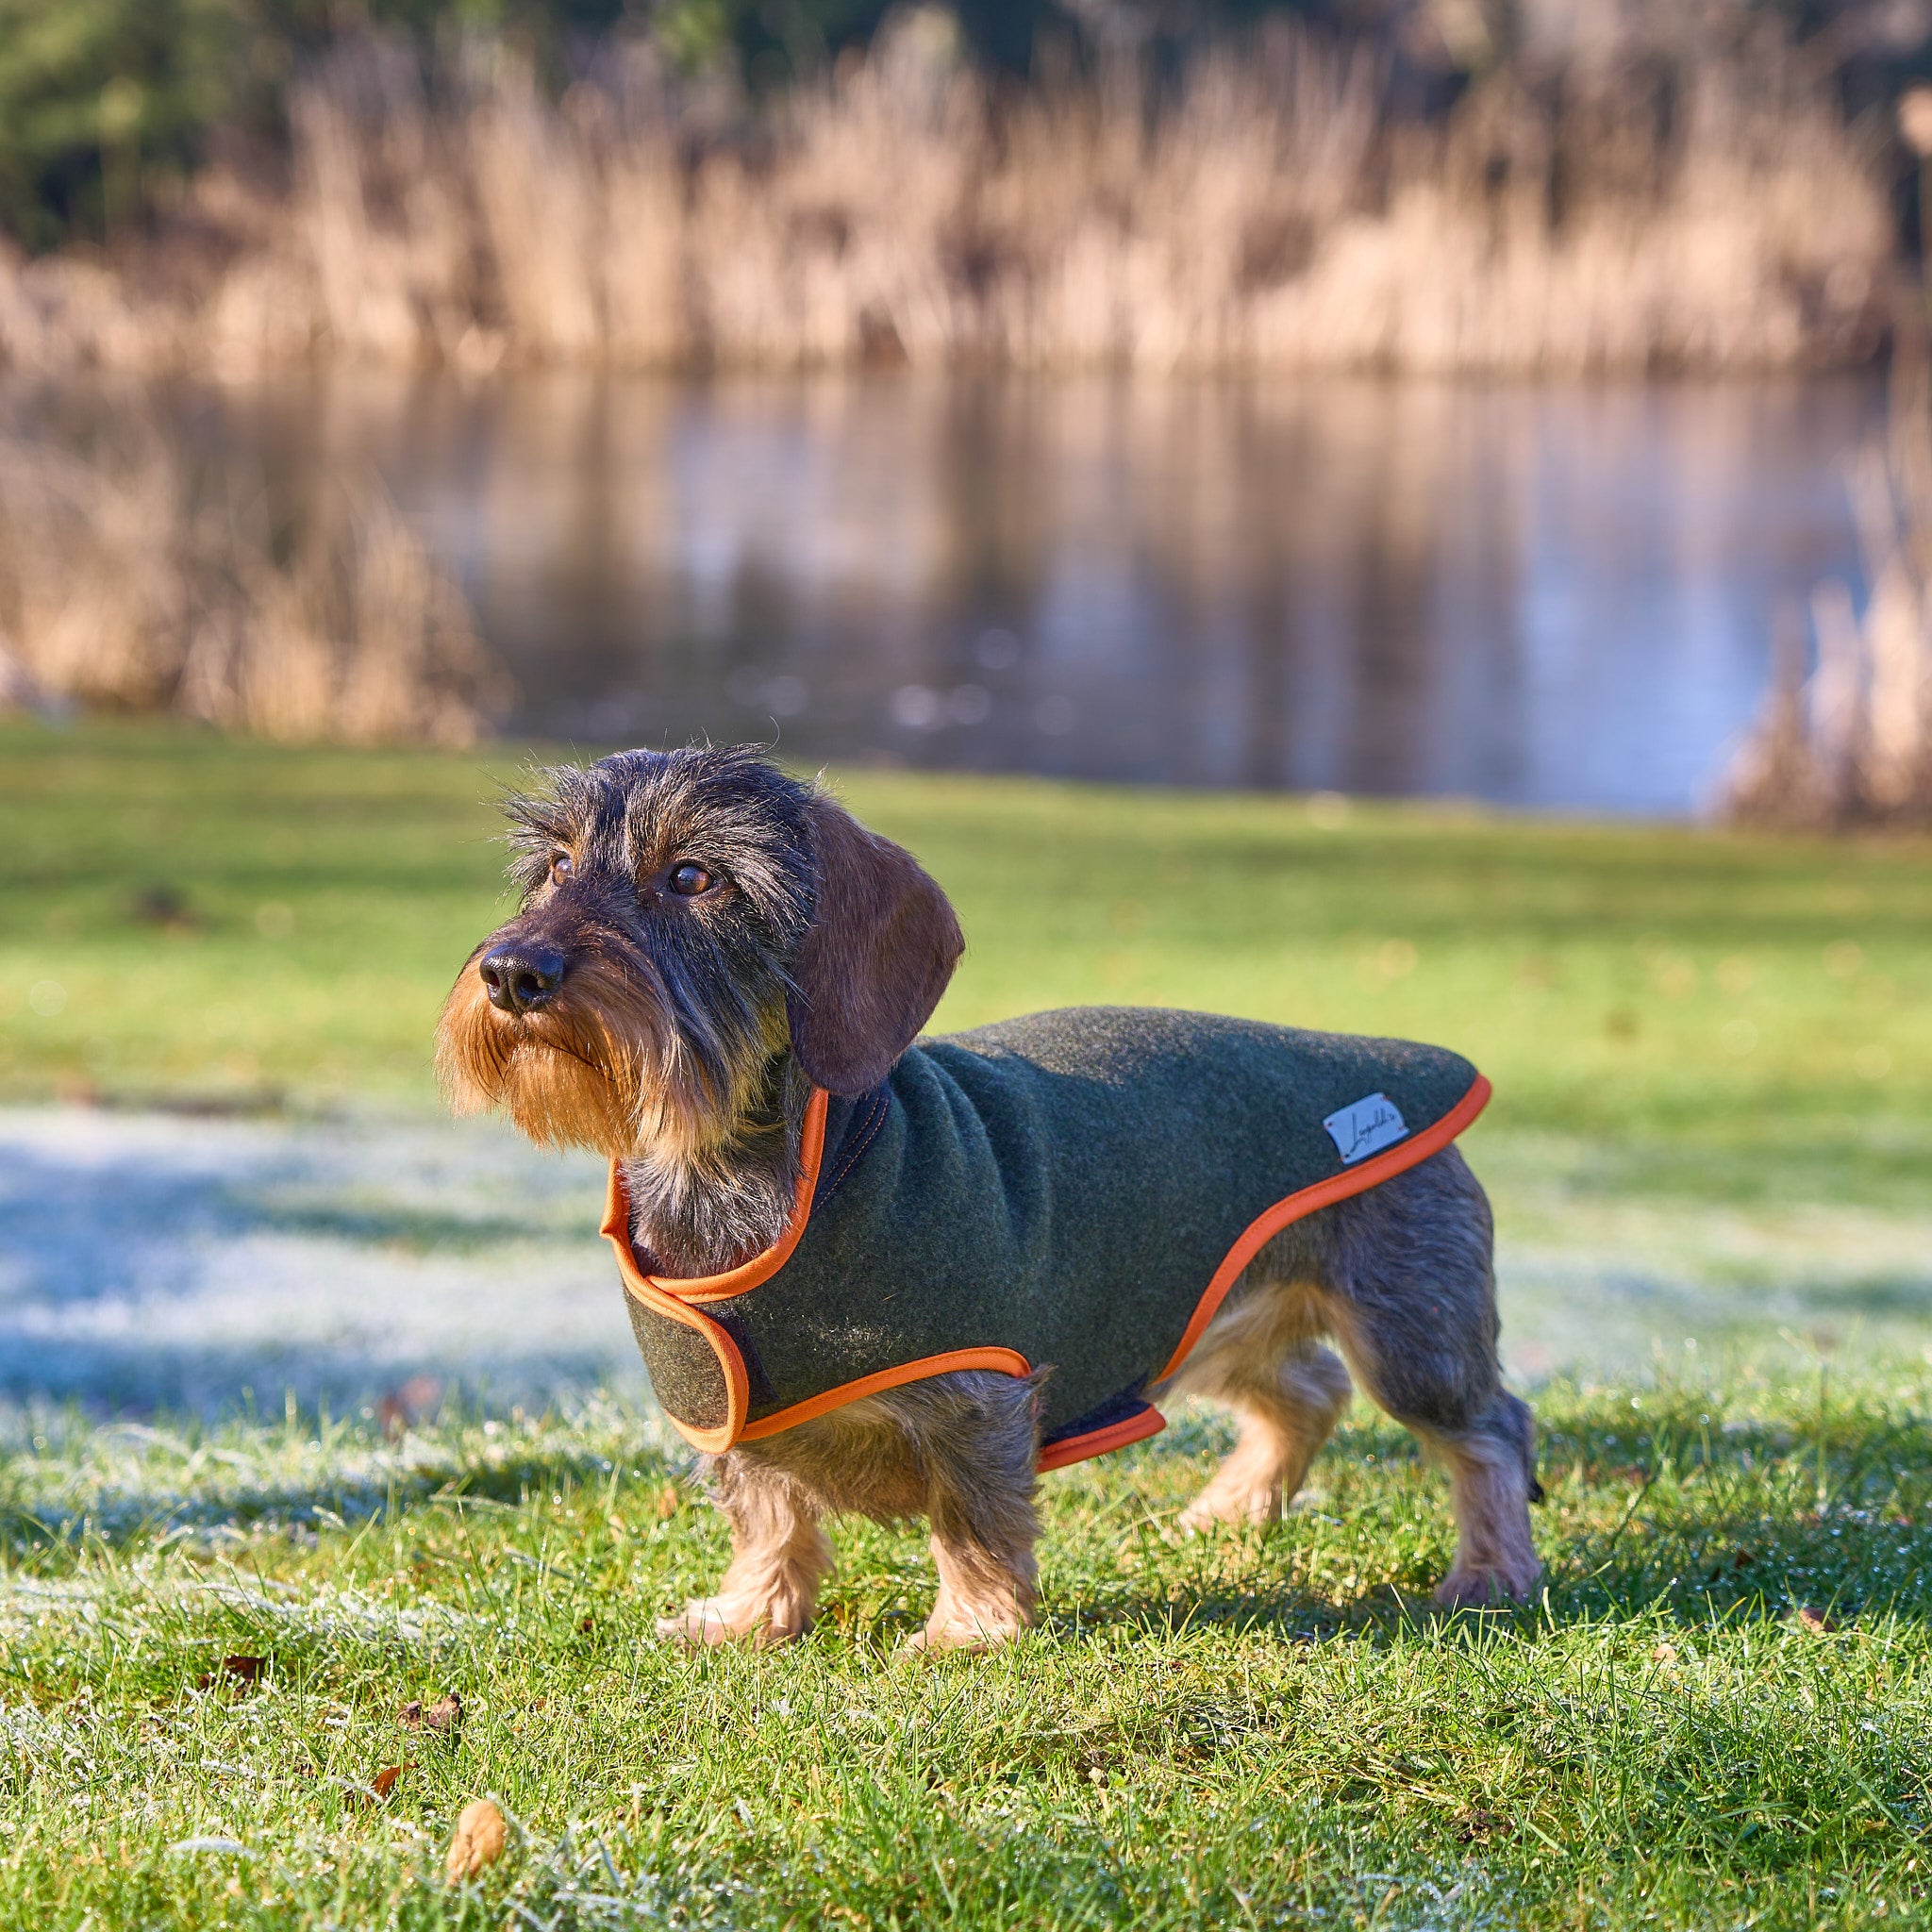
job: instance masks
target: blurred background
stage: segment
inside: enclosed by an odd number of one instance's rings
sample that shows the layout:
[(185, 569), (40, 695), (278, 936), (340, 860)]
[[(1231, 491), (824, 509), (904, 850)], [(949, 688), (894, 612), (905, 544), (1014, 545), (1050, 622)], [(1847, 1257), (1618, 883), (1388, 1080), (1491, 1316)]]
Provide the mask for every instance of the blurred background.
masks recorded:
[(833, 769), (858, 808), (920, 850), (958, 901), (974, 945), (941, 1024), (1074, 1000), (1133, 999), (1445, 1041), (1483, 1061), (1500, 1099), (1470, 1149), (1498, 1196), (1508, 1358), (1525, 1381), (1728, 1349), (1923, 1348), (1930, 1338), (1932, 590), (1924, 219), (1932, 148), (1932, 5), (1921, 0), (971, 0), (956, 7), (794, 0), (0, 0), (0, 1396), (108, 1409), (329, 1399), (405, 1417), (457, 1391), (508, 1402), (639, 1376), (598, 1244), (595, 1161), (545, 1161), (494, 1129), (440, 1122), (427, 1060), (435, 1008), (468, 948), (501, 916), (490, 799), (524, 759), (711, 735)]

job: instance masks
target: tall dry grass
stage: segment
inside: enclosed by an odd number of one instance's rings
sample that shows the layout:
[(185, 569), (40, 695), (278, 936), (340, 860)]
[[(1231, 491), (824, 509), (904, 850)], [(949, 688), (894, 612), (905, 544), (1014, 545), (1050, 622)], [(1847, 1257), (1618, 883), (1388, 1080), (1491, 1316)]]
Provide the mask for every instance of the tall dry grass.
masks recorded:
[(169, 711), (274, 739), (452, 743), (474, 742), (506, 706), (508, 682), (475, 636), (463, 600), (376, 484), (325, 483), (310, 491), (298, 519), (278, 518), (261, 475), (231, 461), (205, 472), (150, 419), (131, 411), (82, 449), (19, 433), (0, 436), (0, 708), (72, 701), (101, 708)]
[(366, 40), (341, 49), (295, 92), (291, 182), (274, 193), (211, 175), (175, 225), (195, 240), (122, 265), (67, 259), (0, 264), (0, 358), (27, 368), (202, 366), (240, 374), (326, 355), (486, 369), (515, 362), (793, 365), (866, 362), (1167, 369), (1384, 368), (1432, 372), (1791, 366), (1870, 353), (1894, 236), (1875, 159), (1795, 58), (1773, 45), (1683, 63), (1668, 82), (1579, 78), (1532, 89), (1501, 72), (1438, 122), (1395, 111), (1378, 55), (1288, 31), (1202, 62), (1165, 93), (1127, 69), (1004, 94), (960, 61), (940, 13), (912, 12), (824, 84), (793, 94), (754, 124), (668, 80), (642, 51), (612, 47), (598, 73), (554, 102), (503, 47), (478, 43), (433, 90), (402, 48)]
[(1843, 582), (1830, 579), (1816, 588), (1810, 612), (1816, 663), (1807, 675), (1803, 624), (1793, 618), (1780, 639), (1773, 686), (1757, 723), (1725, 774), (1720, 804), (1732, 821), (1797, 829), (1838, 829), (1859, 824), (1924, 825), (1932, 822), (1932, 370), (1916, 356), (1897, 371), (1887, 432), (1856, 458), (1847, 478), (1870, 593), (1861, 616)]

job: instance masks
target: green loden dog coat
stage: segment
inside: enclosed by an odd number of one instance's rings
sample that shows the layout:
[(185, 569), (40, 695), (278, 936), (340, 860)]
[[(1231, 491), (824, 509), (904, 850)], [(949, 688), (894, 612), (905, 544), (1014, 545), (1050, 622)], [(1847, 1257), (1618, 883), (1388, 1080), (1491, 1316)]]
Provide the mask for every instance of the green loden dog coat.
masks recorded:
[(1152, 1435), (1165, 1424), (1143, 1392), (1176, 1372), (1246, 1263), (1279, 1228), (1328, 1204), (1366, 1191), (1446, 1146), (1484, 1108), (1490, 1085), (1457, 1055), (1411, 1042), (1321, 1034), (1171, 1009), (1077, 1008), (1041, 1014), (914, 1044), (873, 1092), (849, 1102), (814, 1090), (806, 1118), (799, 1190), (788, 1230), (769, 1251), (720, 1275), (679, 1280), (650, 1274), (634, 1251), (625, 1174), (613, 1162), (604, 1233), (615, 1246), (634, 1327), (658, 1397), (685, 1439), (707, 1453), (761, 1439), (886, 1388), (965, 1368), (1046, 1375), (1040, 1394), (1041, 1468), (1058, 1467)]

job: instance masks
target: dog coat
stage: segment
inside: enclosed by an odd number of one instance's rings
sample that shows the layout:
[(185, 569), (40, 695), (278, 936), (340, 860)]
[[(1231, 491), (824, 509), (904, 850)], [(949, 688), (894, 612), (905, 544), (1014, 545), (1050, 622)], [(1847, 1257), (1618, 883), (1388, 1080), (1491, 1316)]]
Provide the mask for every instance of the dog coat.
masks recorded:
[(914, 1044), (877, 1090), (851, 1102), (814, 1090), (806, 1116), (798, 1192), (788, 1229), (770, 1250), (720, 1275), (662, 1278), (635, 1252), (624, 1169), (613, 1162), (604, 1233), (615, 1246), (633, 1325), (658, 1398), (687, 1441), (707, 1453), (764, 1438), (884, 1389), (964, 1368), (1044, 1375), (1040, 1393), (1041, 1468), (1058, 1467), (1152, 1435), (1165, 1424), (1145, 1392), (1176, 1372), (1245, 1265), (1274, 1232), (1322, 1207), (1366, 1191), (1446, 1146), (1484, 1108), (1490, 1085), (1459, 1056), (1410, 1042), (1323, 1034), (1178, 1010), (1087, 1008), (1049, 1012)]

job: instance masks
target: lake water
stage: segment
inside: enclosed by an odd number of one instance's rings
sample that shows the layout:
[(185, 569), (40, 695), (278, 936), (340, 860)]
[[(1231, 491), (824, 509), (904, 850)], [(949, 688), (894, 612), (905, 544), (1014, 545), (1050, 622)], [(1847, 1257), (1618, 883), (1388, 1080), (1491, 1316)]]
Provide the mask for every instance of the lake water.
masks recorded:
[(1878, 419), (1879, 395), (1866, 379), (1547, 389), (1325, 379), (1237, 384), (831, 375), (803, 379), (615, 379), (555, 374), (489, 383), (353, 375), (201, 398), (194, 412), (218, 435), (343, 464), (374, 463), (457, 574), (522, 690), (518, 730), (596, 742), (771, 738), (790, 756), (1176, 784), (1465, 795), (1514, 805), (1648, 813), (1694, 810), (1763, 692), (1775, 626), (1827, 575), (1859, 581), (1842, 465)]

